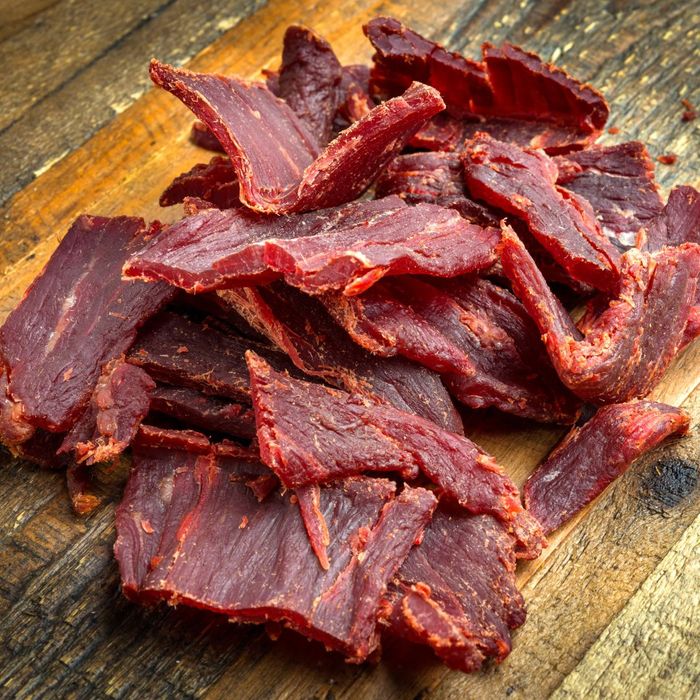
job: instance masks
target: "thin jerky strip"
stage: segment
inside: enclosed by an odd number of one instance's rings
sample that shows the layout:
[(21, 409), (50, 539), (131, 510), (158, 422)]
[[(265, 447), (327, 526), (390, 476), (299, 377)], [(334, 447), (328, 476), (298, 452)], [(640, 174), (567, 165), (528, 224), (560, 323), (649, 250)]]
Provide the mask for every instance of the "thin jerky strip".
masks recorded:
[[(553, 364), (563, 383), (583, 399), (597, 403), (618, 403), (645, 396), (658, 382), (683, 342), (684, 332), (695, 298), (700, 266), (700, 246), (688, 243), (650, 255), (632, 248), (622, 256), (621, 291), (603, 308), (592, 315), (587, 315), (581, 330), (576, 327), (559, 301), (552, 293), (538, 268), (510, 227), (504, 225), (501, 258), (504, 272), (510, 280), (514, 291), (538, 326)], [(664, 318), (663, 328), (659, 326), (659, 318)]]
[(324, 483), (355, 474), (386, 471), (397, 472), (407, 479), (415, 478), (420, 471), (437, 486), (446, 497), (473, 513), (490, 513), (502, 520), (514, 531), (524, 552), (538, 552), (543, 542), (538, 526), (521, 507), (517, 488), (492, 459), (467, 438), (441, 430), (432, 422), (356, 395), (293, 379), (277, 372), (251, 352), (248, 357), (261, 458), (277, 475), (285, 486), (291, 488), (317, 483)]
[(287, 354), (296, 367), (337, 387), (386, 402), (401, 410), (417, 414), (431, 420), (444, 429), (463, 434), (461, 419), (439, 377), (429, 370), (401, 358), (387, 359), (377, 358), (354, 343), (341, 328), (335, 324), (319, 301), (278, 282), (265, 287), (242, 288), (220, 292), (221, 297)]
[(639, 457), (656, 446), (669, 436), (686, 434), (689, 426), (689, 416), (681, 409), (649, 401), (635, 401), (603, 407), (582, 427), (575, 427), (527, 480), (524, 490), (526, 507), (539, 521), (547, 534), (559, 528), (597, 497)]
[(188, 197), (195, 197), (206, 201), (219, 208), (229, 208), (239, 202), (237, 181), (235, 172), (228, 158), (216, 155), (208, 164), (196, 164), (188, 171), (177, 176), (161, 195), (159, 200), (160, 206), (165, 207), (181, 203)]
[(128, 257), (148, 239), (148, 232), (141, 219), (125, 217), (112, 218), (80, 216), (61, 242), (42, 272), (32, 283), (18, 307), (11, 313), (0, 330), (0, 355), (9, 379), (6, 394), (15, 404), (14, 420), (58, 432), (68, 429), (85, 408), (104, 366), (129, 348), (139, 327), (162, 306), (174, 297), (175, 290), (164, 284), (150, 284), (121, 280), (121, 268)]
[(183, 101), (212, 131), (227, 152), (236, 171), (241, 190), (241, 199), (247, 206), (264, 212), (281, 213), (310, 210), (333, 206), (355, 199), (371, 182), (390, 159), (399, 153), (418, 128), (429, 118), (445, 107), (436, 90), (418, 83), (408, 89), (405, 94), (373, 109), (368, 115), (345, 130), (319, 154), (314, 139), (288, 105), (274, 96), (264, 85), (216, 75), (199, 74), (165, 65), (153, 60), (150, 71), (153, 81)]
[(577, 196), (556, 186), (558, 172), (554, 161), (542, 152), (521, 149), (514, 145), (498, 141), (483, 133), (466, 144), (463, 156), (465, 179), (470, 193), (488, 204), (520, 218), (526, 223), (531, 234), (572, 278), (605, 291), (616, 291), (619, 277), (619, 253), (602, 232), (588, 204)]

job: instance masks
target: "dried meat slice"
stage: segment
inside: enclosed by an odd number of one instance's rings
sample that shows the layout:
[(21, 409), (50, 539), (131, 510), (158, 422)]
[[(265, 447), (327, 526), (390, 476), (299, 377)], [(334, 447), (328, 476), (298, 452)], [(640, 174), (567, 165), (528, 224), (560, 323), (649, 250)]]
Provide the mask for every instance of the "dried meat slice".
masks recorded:
[(700, 193), (695, 188), (688, 186), (680, 186), (672, 190), (664, 208), (654, 220), (650, 222), (647, 228), (646, 247), (653, 252), (665, 246), (677, 246), (687, 242), (700, 243)]
[(97, 383), (89, 404), (85, 411), (68, 433), (58, 451), (59, 454), (73, 452), (77, 463), (93, 464), (112, 460), (121, 454), (130, 444), (143, 420), (149, 412), (152, 391), (155, 387), (155, 382), (140, 368), (126, 363), (121, 357), (107, 364)]
[(664, 404), (648, 401), (634, 401), (602, 407), (583, 427), (574, 427), (528, 479), (524, 489), (526, 507), (539, 520), (547, 535), (562, 526), (598, 496), (638, 458), (672, 435), (683, 435), (688, 431), (689, 417), (683, 410)]
[(370, 96), (369, 89), (370, 70), (368, 66), (360, 64), (343, 65), (339, 93), (339, 103), (333, 127), (339, 132), (351, 124), (365, 117), (376, 105)]
[[(514, 291), (538, 326), (553, 364), (563, 383), (582, 399), (600, 404), (618, 403), (645, 396), (658, 382), (683, 342), (684, 332), (695, 298), (700, 266), (700, 246), (691, 242), (675, 248), (666, 248), (651, 256), (632, 248), (622, 256), (620, 292), (593, 315), (587, 315), (581, 329), (577, 328), (557, 298), (553, 295), (533, 260), (510, 227), (504, 226), (501, 253), (502, 268), (510, 280)], [(664, 319), (663, 330), (658, 323), (659, 317)]]
[[(150, 284), (121, 280), (121, 269), (126, 259), (158, 229), (147, 230), (142, 219), (128, 217), (108, 218), (83, 215), (76, 220), (41, 273), (30, 286), (20, 304), (9, 316), (0, 330), (0, 358), (8, 378), (6, 396), (12, 403), (13, 422), (59, 432), (69, 429), (85, 408), (104, 366), (129, 348), (140, 326), (175, 295), (175, 290), (164, 283)], [(8, 436), (4, 430), (5, 439), (16, 440), (16, 435)]]
[(409, 144), (413, 148), (436, 152), (452, 152), (460, 149), (465, 139), (465, 125), (463, 120), (455, 118), (447, 112), (441, 112), (430, 120), (414, 135)]
[(191, 142), (196, 145), (207, 150), (223, 153), (225, 153), (225, 151), (218, 139), (205, 124), (198, 120), (196, 120), (192, 125), (190, 136)]
[(85, 516), (91, 513), (101, 505), (103, 499), (95, 491), (91, 476), (90, 470), (86, 464), (76, 463), (71, 463), (66, 470), (66, 486), (74, 513), (79, 516)]
[(211, 74), (197, 74), (152, 60), (150, 72), (153, 81), (183, 101), (212, 131), (229, 155), (239, 181), (241, 201), (251, 208), (270, 213), (305, 211), (334, 206), (353, 200), (366, 189), (387, 162), (400, 152), (417, 129), (445, 106), (436, 90), (424, 85), (412, 85), (405, 94), (381, 105), (344, 131), (320, 153), (313, 137), (289, 106), (270, 92), (264, 85)]
[(195, 294), (214, 289), (240, 285), (263, 284), (281, 275), (269, 267), (266, 255), (266, 242), (333, 234), (336, 229), (347, 231), (356, 227), (371, 228), (384, 218), (407, 206), (398, 197), (388, 197), (381, 200), (355, 202), (339, 207), (287, 216), (274, 216), (262, 215), (244, 208), (226, 211), (206, 210), (185, 218), (169, 227), (166, 236), (154, 241), (132, 256), (123, 269), (128, 277), (149, 280), (163, 280)]
[(369, 472), (397, 472), (409, 480), (422, 473), (437, 486), (445, 497), (476, 514), (489, 513), (503, 521), (518, 539), (520, 548), (529, 555), (536, 556), (543, 543), (538, 526), (521, 506), (517, 488), (493, 459), (467, 438), (440, 429), (432, 422), (360, 396), (294, 379), (274, 371), (266, 362), (249, 352), (247, 358), (251, 374), (251, 384), (261, 458), (277, 474), (283, 485), (292, 488), (317, 483), (327, 483), (347, 476)]
[(162, 194), (159, 200), (160, 206), (165, 207), (184, 202), (186, 198), (198, 198), (208, 202), (220, 209), (230, 208), (240, 204), (238, 186), (235, 172), (228, 157), (216, 156), (209, 163), (196, 165), (188, 171), (175, 178)]
[(602, 232), (588, 204), (577, 196), (556, 186), (558, 172), (555, 162), (540, 151), (524, 150), (514, 145), (498, 141), (483, 133), (466, 144), (463, 159), (466, 183), (471, 194), (487, 203), (523, 220), (532, 235), (573, 279), (605, 291), (616, 292), (619, 279), (619, 252)]
[(298, 502), (302, 519), (312, 548), (317, 557), (322, 568), (327, 571), (330, 567), (327, 550), (330, 543), (330, 536), (325, 517), (321, 509), (321, 488), (317, 483), (297, 488), (295, 492)]
[(557, 184), (587, 200), (591, 204), (603, 231), (618, 248), (624, 250), (634, 246), (640, 229), (646, 226), (661, 213), (663, 205), (654, 176), (654, 164), (645, 146), (640, 142), (633, 141), (609, 147), (594, 145), (580, 151), (575, 151), (555, 159), (559, 172)]
[(277, 95), (285, 100), (316, 140), (318, 146), (323, 147), (331, 140), (334, 118), (339, 105), (341, 95), (340, 90), (343, 70), (329, 43), (310, 29), (297, 25), (290, 25), (284, 35), (282, 63), (279, 73)]
[(395, 577), (390, 593), (392, 613), (389, 619), (389, 630), (395, 635), (428, 645), (449, 667), (465, 672), (471, 672), (480, 668), (487, 659), (503, 660), (511, 650), (510, 630), (520, 626), (525, 620), (525, 603), (515, 583), (516, 542), (500, 521), (488, 515), (474, 516), (438, 508), (430, 525), (426, 528), (421, 546), (413, 549)]
[(561, 384), (540, 339), (538, 330), (523, 307), (511, 293), (482, 278), (459, 278), (433, 284), (408, 278), (378, 284), (360, 297), (325, 297), (325, 303), (334, 316), (360, 345), (385, 356), (399, 354), (441, 373), (446, 386), (457, 399), (471, 408), (495, 407), (507, 412), (545, 422), (572, 423), (576, 416), (579, 404)]
[(384, 401), (401, 410), (417, 414), (431, 420), (444, 429), (463, 434), (461, 419), (439, 377), (434, 373), (418, 365), (400, 358), (387, 360), (375, 357), (358, 346), (332, 320), (319, 301), (278, 282), (265, 287), (242, 288), (220, 292), (221, 297), (231, 304), (238, 312), (289, 356), (295, 366), (307, 374), (321, 378), (330, 384), (346, 390)]

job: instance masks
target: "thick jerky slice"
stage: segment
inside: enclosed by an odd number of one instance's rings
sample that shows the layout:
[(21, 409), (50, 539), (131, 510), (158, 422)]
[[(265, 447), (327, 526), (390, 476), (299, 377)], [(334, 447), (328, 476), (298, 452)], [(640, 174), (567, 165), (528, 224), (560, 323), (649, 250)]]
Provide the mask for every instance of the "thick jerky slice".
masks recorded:
[(569, 520), (601, 493), (639, 457), (656, 446), (669, 436), (686, 434), (689, 426), (689, 416), (682, 410), (668, 405), (647, 401), (633, 401), (603, 407), (582, 427), (575, 427), (571, 431), (527, 480), (524, 491), (526, 507), (538, 519), (546, 533), (551, 533)]
[(657, 218), (651, 222), (647, 228), (647, 236), (646, 245), (649, 250), (654, 251), (658, 250), (664, 246), (677, 246), (687, 242), (700, 243), (700, 193), (691, 186), (681, 186), (672, 190), (669, 196), (667, 204)]
[(412, 479), (419, 471), (435, 483), (446, 497), (475, 514), (490, 513), (502, 520), (516, 535), (523, 550), (537, 555), (543, 541), (537, 525), (521, 506), (517, 488), (494, 460), (466, 438), (440, 429), (432, 422), (360, 396), (294, 379), (277, 372), (252, 353), (247, 353), (261, 458), (277, 475), (285, 486), (293, 488), (315, 483), (322, 483), (365, 472), (395, 472)]
[(277, 95), (285, 100), (306, 127), (308, 132), (315, 137), (318, 145), (323, 147), (330, 141), (333, 129), (333, 120), (339, 103), (342, 68), (330, 45), (327, 41), (308, 28), (292, 24), (285, 32), (283, 50), (282, 64), (279, 74)]
[(147, 234), (142, 219), (125, 217), (111, 218), (80, 216), (61, 242), (41, 274), (30, 286), (19, 306), (10, 314), (0, 331), (0, 355), (9, 377), (7, 395), (17, 404), (18, 420), (56, 432), (70, 427), (84, 409), (104, 366), (129, 348), (139, 326), (175, 295), (175, 290), (164, 284), (150, 284), (121, 280), (121, 268), (136, 247), (144, 244)]
[(143, 368), (158, 381), (190, 387), (211, 395), (223, 396), (246, 403), (250, 403), (248, 374), (244, 357), (245, 350), (252, 348), (261, 353), (279, 368), (288, 369), (290, 365), (284, 356), (254, 342), (219, 330), (206, 323), (199, 323), (177, 313), (166, 311), (153, 320), (137, 337), (128, 355), (128, 361)]
[(392, 633), (429, 646), (449, 667), (465, 672), (477, 670), (490, 657), (501, 662), (511, 650), (510, 630), (520, 626), (525, 620), (525, 603), (515, 583), (516, 552), (515, 541), (499, 521), (488, 515), (475, 516), (451, 512), (439, 508), (427, 528), (421, 546), (413, 549), (399, 571), (390, 590), (392, 612), (389, 622)]
[[(510, 280), (514, 291), (538, 326), (553, 364), (564, 384), (583, 399), (597, 403), (618, 403), (645, 396), (656, 385), (683, 342), (684, 332), (695, 297), (700, 267), (700, 246), (690, 243), (674, 248), (666, 248), (652, 256), (632, 248), (622, 256), (620, 293), (596, 313), (587, 315), (580, 331), (552, 292), (534, 262), (510, 228), (505, 225), (501, 250), (502, 267)], [(663, 317), (663, 328), (658, 324)]]
[(196, 120), (192, 125), (190, 136), (190, 140), (196, 145), (207, 150), (224, 153), (225, 151), (218, 139), (206, 125), (200, 121)]
[(358, 346), (332, 320), (320, 302), (281, 283), (275, 283), (266, 287), (236, 289), (219, 293), (237, 310), (288, 355), (294, 364), (305, 373), (322, 378), (330, 384), (348, 391), (384, 401), (401, 410), (421, 415), (447, 430), (462, 434), (463, 428), (460, 417), (439, 377), (434, 373), (414, 363), (398, 358), (388, 360), (375, 357)]
[(337, 296), (325, 299), (328, 307), (356, 341), (368, 349), (386, 356), (400, 354), (442, 373), (444, 382), (456, 398), (472, 408), (494, 406), (504, 411), (546, 422), (573, 422), (578, 404), (561, 384), (550, 362), (536, 327), (523, 307), (511, 293), (486, 280), (477, 278), (459, 278), (436, 285), (409, 279), (381, 283), (360, 297), (344, 298)]
[(642, 143), (635, 141), (608, 147), (595, 145), (580, 151), (575, 151), (555, 159), (559, 172), (557, 184), (587, 200), (592, 206), (605, 234), (620, 248), (626, 249), (635, 245), (638, 232), (660, 213), (663, 205), (654, 177), (654, 164), (646, 148)]
[(196, 294), (209, 290), (231, 286), (265, 283), (281, 275), (269, 267), (266, 256), (266, 242), (332, 234), (335, 229), (346, 231), (355, 227), (371, 227), (387, 216), (406, 206), (398, 197), (388, 197), (382, 200), (354, 202), (340, 207), (286, 216), (261, 215), (246, 208), (224, 211), (209, 209), (185, 218), (169, 227), (166, 236), (146, 246), (127, 262), (124, 271), (127, 276), (149, 280), (163, 280)]
[(255, 435), (255, 426), (254, 415), (251, 407), (222, 398), (205, 394), (189, 387), (161, 385), (154, 389), (151, 395), (151, 410), (171, 417), (186, 425), (209, 432), (223, 433), (237, 437), (250, 438)]
[(159, 204), (164, 207), (181, 203), (188, 197), (194, 197), (207, 201), (219, 208), (229, 208), (239, 202), (236, 175), (228, 158), (216, 155), (209, 163), (196, 165), (188, 171), (176, 177), (160, 197)]
[(77, 462), (89, 465), (114, 459), (128, 447), (149, 410), (151, 393), (156, 383), (140, 368), (126, 363), (120, 358), (108, 364), (99, 379), (87, 408), (67, 435), (58, 453), (73, 451)]
[(153, 60), (150, 71), (153, 81), (183, 101), (214, 133), (230, 157), (241, 187), (241, 200), (249, 207), (263, 212), (284, 213), (335, 206), (354, 199), (362, 193), (391, 158), (398, 154), (418, 128), (428, 119), (445, 107), (437, 91), (420, 83), (410, 87), (403, 96), (395, 98), (375, 108), (363, 118), (346, 129), (319, 154), (314, 139), (288, 105), (273, 95), (264, 85), (211, 74), (199, 74), (165, 65)]
[(514, 145), (498, 141), (482, 133), (467, 144), (463, 157), (467, 187), (472, 195), (526, 222), (531, 234), (572, 278), (605, 291), (615, 291), (618, 283), (619, 253), (602, 232), (588, 204), (577, 196), (556, 186), (558, 172), (555, 162), (542, 152), (522, 149)]

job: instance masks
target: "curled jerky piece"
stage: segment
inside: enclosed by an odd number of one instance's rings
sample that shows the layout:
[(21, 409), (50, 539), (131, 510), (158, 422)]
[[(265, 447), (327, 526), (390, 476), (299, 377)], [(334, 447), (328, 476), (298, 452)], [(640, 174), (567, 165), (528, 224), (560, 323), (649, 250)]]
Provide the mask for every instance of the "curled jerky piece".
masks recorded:
[(66, 436), (59, 450), (59, 454), (73, 451), (77, 462), (89, 465), (114, 459), (128, 447), (149, 410), (151, 393), (155, 387), (155, 382), (140, 368), (126, 363), (122, 357), (109, 363), (105, 368), (97, 383), (89, 404), (85, 411)]
[(649, 401), (634, 401), (602, 407), (583, 427), (575, 427), (571, 431), (527, 480), (524, 490), (526, 507), (539, 521), (548, 535), (569, 520), (601, 493), (628, 468), (632, 462), (670, 436), (686, 434), (689, 426), (689, 416), (682, 410), (668, 405)]
[(561, 384), (540, 339), (538, 330), (523, 307), (511, 293), (482, 278), (459, 278), (433, 284), (407, 278), (381, 282), (363, 295), (356, 297), (327, 296), (323, 300), (333, 315), (348, 331), (356, 342), (374, 352), (385, 356), (402, 355), (441, 373), (448, 388), (461, 402), (473, 408), (494, 406), (504, 411), (546, 422), (573, 423), (579, 404)]
[[(503, 270), (510, 280), (514, 291), (538, 326), (553, 364), (563, 383), (583, 399), (597, 403), (618, 403), (645, 396), (658, 382), (681, 345), (690, 310), (694, 303), (700, 267), (700, 246), (690, 243), (674, 248), (665, 248), (652, 256), (631, 248), (622, 257), (620, 291), (607, 305), (586, 316), (579, 330), (550, 289), (531, 257), (510, 227), (504, 225), (501, 255)], [(663, 328), (658, 324), (663, 317)]]
[(510, 630), (519, 626), (526, 620), (525, 603), (515, 583), (516, 541), (499, 520), (487, 515), (475, 516), (439, 508), (425, 532), (421, 546), (413, 549), (400, 569), (390, 590), (392, 613), (389, 619), (392, 634), (430, 646), (449, 667), (465, 672), (477, 671), (489, 657), (502, 661), (511, 650)]
[(251, 384), (261, 458), (277, 475), (285, 486), (292, 488), (317, 483), (326, 483), (355, 474), (380, 471), (398, 472), (405, 478), (415, 478), (420, 471), (436, 485), (447, 498), (473, 513), (489, 513), (503, 521), (516, 534), (522, 550), (536, 556), (543, 543), (538, 526), (522, 508), (516, 486), (490, 456), (467, 438), (440, 429), (432, 422), (360, 396), (294, 379), (275, 371), (259, 357), (249, 352), (247, 358), (251, 374)]
[(187, 198), (199, 198), (221, 209), (229, 208), (240, 205), (236, 175), (228, 158), (216, 155), (208, 164), (198, 164), (186, 172), (176, 177), (160, 197), (160, 206), (169, 206), (183, 202)]
[(616, 291), (619, 277), (619, 253), (602, 232), (589, 205), (577, 196), (556, 186), (558, 172), (555, 162), (542, 152), (522, 149), (514, 145), (495, 140), (484, 133), (466, 144), (463, 156), (464, 169), (467, 186), (472, 195), (524, 221), (532, 235), (573, 279), (606, 291)]
[(639, 230), (660, 214), (663, 205), (654, 176), (654, 164), (644, 144), (634, 141), (609, 147), (596, 145), (555, 158), (558, 171), (557, 184), (582, 197), (591, 204), (603, 231), (616, 246), (624, 250), (635, 245)]
[(379, 106), (344, 131), (319, 154), (315, 140), (289, 106), (275, 96), (263, 85), (212, 74), (197, 74), (152, 60), (150, 71), (152, 80), (184, 102), (211, 130), (229, 155), (239, 181), (241, 201), (251, 208), (265, 212), (284, 213), (329, 207), (353, 200), (366, 188), (391, 158), (399, 153), (418, 128), (429, 118), (445, 107), (437, 91), (425, 85), (412, 85), (405, 94)]
[(0, 360), (4, 363), (7, 379), (6, 398), (13, 403), (12, 421), (57, 432), (69, 429), (85, 408), (105, 365), (126, 351), (132, 343), (138, 328), (163, 305), (174, 297), (175, 290), (167, 285), (122, 280), (120, 273), (125, 261), (150, 235), (142, 219), (127, 217), (108, 218), (83, 215), (76, 220), (41, 273), (30, 286), (19, 306), (12, 311), (0, 330)]
[(297, 367), (307, 374), (319, 377), (334, 386), (389, 403), (398, 409), (420, 415), (447, 430), (462, 434), (463, 430), (461, 419), (438, 375), (423, 367), (400, 358), (388, 359), (377, 358), (354, 343), (330, 317), (319, 301), (278, 282), (265, 287), (243, 288), (221, 292), (220, 295), (257, 329), (283, 350)]

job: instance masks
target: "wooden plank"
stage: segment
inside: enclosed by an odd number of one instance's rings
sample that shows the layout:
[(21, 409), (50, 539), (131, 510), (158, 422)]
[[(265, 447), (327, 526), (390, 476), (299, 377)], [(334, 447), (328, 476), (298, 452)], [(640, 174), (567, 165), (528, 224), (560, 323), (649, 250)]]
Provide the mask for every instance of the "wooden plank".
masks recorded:
[(700, 517), (696, 519), (673, 548), (590, 649), (584, 658), (553, 694), (553, 700), (580, 698), (583, 692), (587, 698), (624, 697), (632, 687), (637, 697), (674, 698), (690, 698), (697, 694), (700, 683), (700, 592), (697, 583), (700, 578), (700, 559), (697, 555), (700, 542)]

